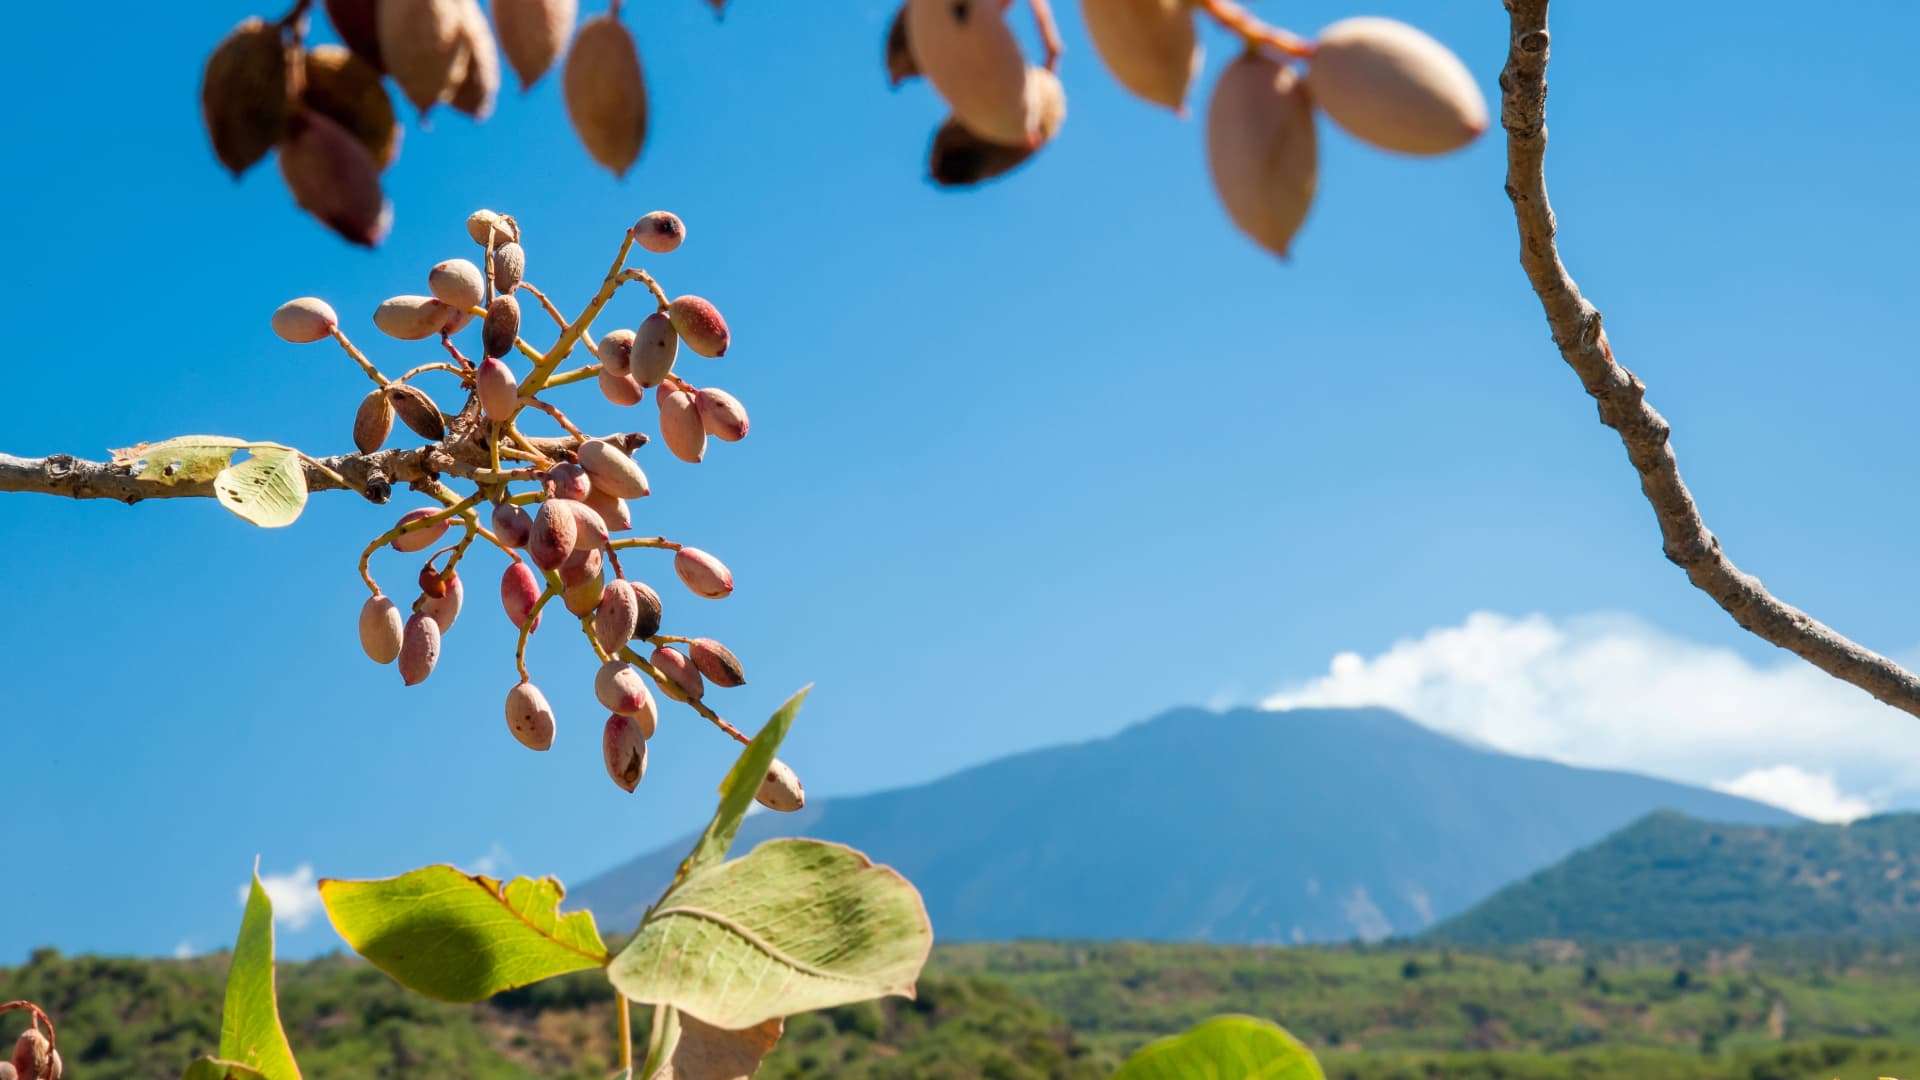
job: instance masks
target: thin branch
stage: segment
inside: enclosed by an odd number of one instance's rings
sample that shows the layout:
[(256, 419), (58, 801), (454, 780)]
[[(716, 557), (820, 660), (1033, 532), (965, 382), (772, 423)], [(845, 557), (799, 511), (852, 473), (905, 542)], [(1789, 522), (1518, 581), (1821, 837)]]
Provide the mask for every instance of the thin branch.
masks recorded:
[(1713, 598), (1741, 627), (1896, 708), (1920, 717), (1920, 679), (1893, 661), (1858, 644), (1774, 596), (1757, 579), (1735, 567), (1707, 527), (1678, 470), (1667, 421), (1645, 401), (1646, 384), (1616, 361), (1597, 309), (1584, 298), (1559, 257), (1555, 243), (1556, 225), (1544, 180), (1546, 69), (1549, 57), (1548, 0), (1506, 0), (1512, 23), (1509, 56), (1501, 76), (1503, 125), (1508, 135), (1507, 194), (1513, 203), (1521, 244), (1520, 260), (1544, 310), (1561, 355), (1597, 403), (1601, 421), (1618, 433), (1658, 520), (1666, 557), (1684, 570), (1692, 583)]

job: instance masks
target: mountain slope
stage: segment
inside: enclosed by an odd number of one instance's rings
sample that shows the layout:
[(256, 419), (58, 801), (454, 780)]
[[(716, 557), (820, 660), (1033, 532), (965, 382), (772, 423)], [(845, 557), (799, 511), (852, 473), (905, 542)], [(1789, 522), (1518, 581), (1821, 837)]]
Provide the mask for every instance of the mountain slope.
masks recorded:
[[(921, 889), (940, 940), (1053, 937), (1264, 942), (1344, 940), (1416, 933), (1655, 809), (1668, 808), (1721, 820), (1769, 824), (1798, 820), (1783, 811), (1744, 799), (1627, 773), (1577, 768), (1468, 747), (1385, 709), (1240, 710), (1221, 714), (1176, 710), (1102, 740), (1006, 757), (918, 787), (819, 802), (797, 815), (756, 814), (743, 827), (736, 851), (776, 835), (804, 835), (851, 844), (906, 874)], [(668, 881), (688, 843), (675, 842), (574, 888), (572, 903), (594, 910), (603, 925), (631, 924)]]
[(1698, 821), (1675, 813), (1656, 813), (1501, 892), (1433, 931), (1435, 938), (1474, 944), (1550, 938), (1593, 940), (1748, 940), (1772, 936), (1920, 937), (1920, 814), (1888, 814), (1843, 825), (1806, 824), (1773, 828), (1739, 827)]

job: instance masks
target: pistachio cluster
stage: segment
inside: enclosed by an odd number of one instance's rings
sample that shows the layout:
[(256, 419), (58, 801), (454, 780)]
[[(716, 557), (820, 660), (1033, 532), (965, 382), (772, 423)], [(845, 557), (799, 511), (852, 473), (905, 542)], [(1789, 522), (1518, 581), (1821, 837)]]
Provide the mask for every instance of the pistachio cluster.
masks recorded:
[[(271, 320), (276, 334), (295, 344), (334, 339), (377, 385), (355, 408), (352, 437), (362, 454), (377, 455), (393, 436), (395, 419), (425, 441), (432, 477), (413, 486), (437, 503), (409, 510), (362, 552), (359, 571), (371, 594), (359, 612), (359, 639), (369, 659), (396, 666), (406, 686), (429, 678), (464, 603), (463, 563), (474, 541), (484, 540), (508, 557), (498, 588), (502, 609), (518, 633), (514, 659), (521, 679), (506, 694), (505, 721), (510, 735), (531, 750), (546, 751), (557, 737), (555, 712), (526, 669), (526, 644), (555, 598), (579, 622), (583, 640), (600, 662), (593, 693), (610, 714), (601, 731), (604, 764), (614, 783), (632, 792), (645, 774), (648, 742), (659, 721), (655, 692), (685, 704), (743, 744), (748, 739), (706, 704), (708, 687), (735, 688), (746, 682), (740, 659), (716, 639), (662, 634), (666, 605), (651, 584), (629, 575), (619, 553), (650, 549), (672, 552), (675, 576), (696, 597), (719, 600), (733, 593), (734, 574), (710, 552), (659, 536), (633, 536), (633, 502), (649, 496), (652, 483), (632, 453), (650, 440), (643, 432), (586, 435), (541, 394), (556, 387), (593, 379), (608, 402), (637, 406), (651, 390), (658, 408), (660, 438), (681, 462), (701, 463), (710, 438), (734, 443), (749, 434), (749, 415), (736, 397), (716, 387), (697, 387), (676, 369), (681, 345), (702, 358), (723, 357), (732, 341), (726, 321), (712, 302), (691, 294), (670, 299), (649, 272), (626, 264), (634, 247), (662, 255), (679, 248), (687, 232), (679, 217), (661, 210), (644, 215), (630, 228), (596, 296), (570, 321), (526, 278), (527, 258), (515, 219), (483, 209), (467, 220), (468, 235), (482, 247), (481, 263), (452, 257), (427, 271), (426, 294), (395, 296), (379, 304), (371, 317), (377, 329), (398, 340), (437, 340), (445, 356), (388, 379), (346, 336), (332, 307), (318, 297), (300, 297), (281, 306)], [(399, 553), (429, 552), (414, 577), (418, 594), (406, 611), (374, 580), (369, 561), (383, 547)], [(621, 286), (644, 283), (656, 306), (633, 330), (622, 326), (593, 340), (590, 325)], [(805, 796), (792, 770), (777, 762), (760, 790), (761, 802), (777, 810), (799, 809)], [(520, 295), (525, 294), (559, 326), (555, 343), (539, 351), (522, 336)], [(414, 380), (431, 372), (454, 376), (467, 399), (455, 413), (445, 413)], [(530, 437), (520, 426), (529, 409), (544, 413), (566, 433), (557, 437)], [(592, 351), (597, 362), (564, 373), (557, 369), (577, 343)], [(478, 362), (461, 349), (459, 336), (478, 323)], [(444, 475), (472, 482), (464, 497), (439, 477)], [(516, 355), (532, 365), (523, 376), (513, 370)]]
[(63, 1060), (50, 1035), (40, 1030), (38, 1014), (34, 1024), (21, 1034), (16, 1041), (10, 1061), (0, 1061), (0, 1080), (60, 1080), (63, 1074)]

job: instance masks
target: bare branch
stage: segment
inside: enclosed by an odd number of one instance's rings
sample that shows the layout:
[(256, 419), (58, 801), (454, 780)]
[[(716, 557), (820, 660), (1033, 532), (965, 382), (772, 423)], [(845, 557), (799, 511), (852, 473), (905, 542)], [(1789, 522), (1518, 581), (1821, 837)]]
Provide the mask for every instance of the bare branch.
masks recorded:
[(1920, 679), (1893, 661), (1854, 642), (1768, 592), (1759, 580), (1737, 568), (1724, 554), (1716, 537), (1709, 531), (1679, 473), (1667, 421), (1645, 401), (1645, 383), (1615, 360), (1597, 309), (1584, 298), (1559, 257), (1555, 243), (1556, 225), (1544, 180), (1546, 71), (1549, 55), (1548, 0), (1506, 0), (1511, 19), (1510, 51), (1501, 77), (1503, 122), (1508, 138), (1507, 194), (1513, 202), (1521, 244), (1521, 262), (1544, 309), (1560, 354), (1598, 404), (1600, 420), (1618, 433), (1659, 522), (1665, 554), (1746, 630), (1805, 659), (1819, 669), (1903, 711), (1920, 716)]

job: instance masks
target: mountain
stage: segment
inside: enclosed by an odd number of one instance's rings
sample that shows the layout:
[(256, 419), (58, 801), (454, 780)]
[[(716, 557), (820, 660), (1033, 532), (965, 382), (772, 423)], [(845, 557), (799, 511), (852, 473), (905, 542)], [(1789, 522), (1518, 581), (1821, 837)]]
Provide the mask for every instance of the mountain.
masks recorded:
[(1843, 825), (1804, 824), (1769, 828), (1714, 824), (1670, 812), (1654, 813), (1567, 859), (1501, 891), (1433, 932), (1436, 939), (1465, 943), (1505, 943), (1538, 939), (1743, 941), (1778, 936), (1889, 938), (1920, 936), (1920, 814), (1886, 814)]
[[(1736, 797), (1629, 773), (1579, 768), (1471, 747), (1381, 708), (1214, 712), (1175, 710), (1104, 739), (1005, 757), (920, 786), (861, 796), (821, 800), (796, 815), (757, 814), (744, 822), (736, 852), (774, 836), (801, 835), (850, 844), (903, 872), (923, 892), (937, 936), (943, 941), (1051, 937), (1259, 943), (1369, 939), (1419, 932), (1658, 808), (1753, 825), (1798, 821), (1785, 811)], [(572, 903), (594, 911), (603, 925), (631, 925), (668, 882), (691, 838), (616, 867), (572, 890)]]

